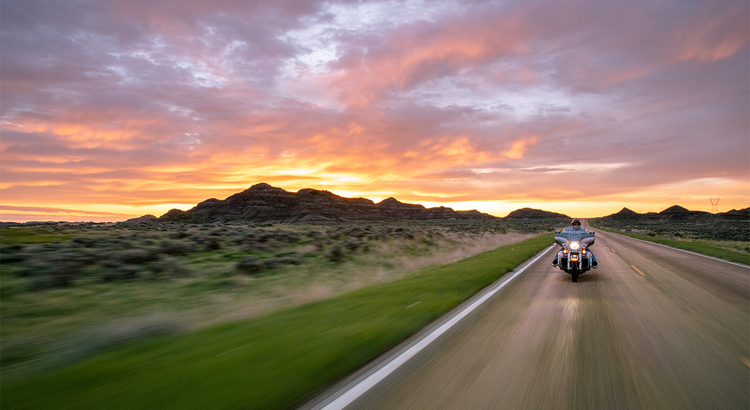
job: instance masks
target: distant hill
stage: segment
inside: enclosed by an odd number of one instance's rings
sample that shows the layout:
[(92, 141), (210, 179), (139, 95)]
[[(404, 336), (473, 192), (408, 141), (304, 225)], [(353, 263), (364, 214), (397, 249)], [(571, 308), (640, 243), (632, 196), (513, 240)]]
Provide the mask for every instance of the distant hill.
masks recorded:
[[(204, 201), (187, 211), (172, 209), (157, 219), (153, 214), (131, 219), (124, 222), (146, 222), (179, 221), (189, 223), (207, 223), (221, 221), (247, 221), (285, 223), (333, 223), (353, 221), (445, 220), (460, 220), (477, 219), (500, 220), (537, 219), (571, 219), (568, 215), (531, 208), (521, 208), (510, 213), (503, 219), (476, 210), (464, 211), (456, 211), (447, 207), (427, 208), (419, 204), (403, 203), (392, 197), (377, 203), (365, 198), (345, 198), (326, 191), (311, 189), (303, 189), (295, 193), (286, 191), (265, 183), (260, 183), (222, 200), (212, 198)], [(625, 207), (617, 213), (596, 219), (603, 221), (680, 221), (704, 219), (750, 219), (750, 208), (714, 214), (701, 211), (691, 211), (679, 205), (675, 205), (658, 213), (652, 212), (640, 214)]]
[(698, 211), (690, 211), (682, 206), (675, 205), (664, 210), (657, 214), (659, 220), (677, 221), (681, 221), (694, 219), (709, 218), (713, 218), (714, 216), (708, 212)]
[(542, 219), (561, 218), (570, 219), (570, 217), (566, 215), (558, 213), (551, 212), (538, 209), (528, 208), (522, 208), (512, 212), (507, 215), (504, 219)]
[(635, 220), (639, 219), (642, 215), (625, 207), (622, 210), (614, 214), (607, 216), (601, 219), (610, 220)]
[(636, 221), (640, 220), (645, 221), (680, 221), (710, 219), (750, 219), (750, 208), (746, 208), (742, 210), (734, 210), (724, 213), (710, 214), (712, 213), (701, 211), (691, 211), (679, 205), (674, 205), (658, 213), (651, 212), (644, 214), (637, 213), (625, 207), (617, 213), (600, 218), (603, 221), (615, 221), (632, 220)]
[(128, 223), (134, 223), (149, 222), (157, 219), (157, 217), (153, 215), (149, 214), (138, 217), (129, 219), (123, 222)]
[(238, 221), (249, 221), (283, 223), (333, 223), (351, 221), (445, 220), (454, 219), (500, 219), (491, 215), (474, 210), (470, 211), (456, 211), (447, 207), (427, 208), (418, 204), (403, 203), (392, 197), (377, 203), (365, 198), (345, 198), (326, 191), (311, 189), (303, 189), (295, 193), (264, 183), (260, 183), (222, 200), (213, 198), (201, 202), (188, 211), (173, 209), (158, 218), (158, 221), (177, 221), (195, 223)]
[(725, 219), (750, 219), (750, 207), (744, 209), (738, 210), (733, 209), (725, 213), (721, 213), (715, 214)]

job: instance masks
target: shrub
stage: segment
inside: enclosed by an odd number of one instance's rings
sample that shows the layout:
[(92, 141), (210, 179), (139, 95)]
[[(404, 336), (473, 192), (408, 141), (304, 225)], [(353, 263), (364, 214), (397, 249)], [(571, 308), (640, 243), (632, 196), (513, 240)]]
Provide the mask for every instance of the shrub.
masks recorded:
[(265, 243), (269, 241), (274, 238), (275, 234), (268, 232), (264, 232), (256, 236), (256, 241), (261, 243)]
[(209, 251), (217, 250), (222, 249), (222, 245), (219, 239), (215, 237), (211, 237), (211, 238), (203, 243), (204, 247)]
[(267, 258), (261, 261), (264, 270), (267, 270), (274, 269), (281, 265), (279, 258), (275, 257), (270, 257), (272, 258)]
[(179, 231), (168, 234), (170, 235), (167, 236), (172, 239), (182, 239), (186, 238), (190, 236), (190, 233), (186, 231)]
[(410, 231), (406, 230), (402, 232), (400, 232), (400, 234), (401, 236), (407, 239), (413, 240), (414, 238), (415, 240), (415, 234)]
[(333, 240), (337, 240), (343, 236), (343, 233), (337, 229), (333, 229), (329, 231), (328, 230), (327, 237)]
[(262, 272), (265, 268), (264, 264), (260, 261), (258, 257), (254, 255), (248, 255), (237, 261), (236, 268), (238, 270), (245, 273), (252, 274)]
[(66, 287), (72, 285), (73, 281), (83, 273), (83, 270), (92, 260), (91, 256), (77, 252), (65, 251), (60, 251), (39, 256), (17, 271), (18, 276), (28, 276), (36, 278), (31, 286), (31, 290), (39, 290), (60, 287)]
[(325, 236), (319, 231), (315, 230), (311, 230), (306, 232), (306, 236), (307, 236), (312, 239), (319, 238), (323, 236)]
[(421, 239), (420, 237), (420, 242), (428, 246), (436, 246), (436, 242), (431, 239), (429, 238), (431, 237), (422, 237)]
[(351, 237), (355, 238), (360, 239), (366, 236), (368, 232), (366, 230), (356, 226), (351, 228), (346, 233), (346, 234)]
[(148, 263), (159, 259), (160, 256), (156, 248), (135, 248), (116, 252), (111, 255), (111, 258), (119, 261), (125, 264), (133, 264), (135, 265)]
[(137, 279), (142, 274), (142, 268), (135, 265), (125, 265), (116, 260), (107, 260), (101, 264), (104, 268), (100, 275), (100, 279), (104, 282), (119, 281), (125, 281)]
[(250, 231), (246, 233), (242, 236), (246, 239), (244, 240), (256, 241), (259, 234), (259, 233), (255, 231)]
[(172, 278), (189, 276), (190, 271), (183, 261), (174, 257), (166, 257), (152, 264), (151, 269), (154, 279), (159, 279), (166, 276)]
[(219, 237), (210, 235), (194, 235), (192, 240), (197, 243), (201, 245), (208, 251), (217, 250), (222, 248), (221, 240)]
[(363, 242), (358, 239), (354, 238), (350, 238), (344, 242), (343, 246), (347, 249), (351, 251), (355, 251), (361, 247)]
[(23, 261), (27, 258), (27, 254), (23, 253), (23, 245), (19, 244), (13, 244), (11, 245), (7, 245), (0, 247), (0, 263), (15, 263)]
[(178, 241), (174, 240), (166, 240), (162, 241), (160, 246), (162, 252), (169, 255), (180, 256), (189, 254), (197, 251), (197, 246), (195, 242), (187, 240), (182, 240)]
[(268, 251), (272, 249), (273, 247), (270, 243), (264, 242), (247, 241), (243, 246), (243, 250), (253, 250)]
[(107, 239), (102, 240), (101, 242), (102, 244), (106, 244), (113, 247), (121, 248), (129, 246), (128, 243), (127, 239), (125, 239), (121, 236), (117, 236), (115, 237), (111, 237)]
[(372, 240), (376, 240), (385, 241), (388, 239), (389, 235), (387, 230), (388, 229), (384, 230), (380, 230), (374, 231), (366, 236), (367, 239)]
[(302, 259), (295, 255), (288, 255), (284, 256), (270, 258), (267, 260), (273, 260), (273, 263), (277, 265), (298, 265), (302, 263)]
[(76, 237), (72, 239), (72, 242), (86, 247), (92, 247), (96, 246), (98, 241), (97, 238), (87, 237)]
[(26, 252), (30, 255), (35, 256), (54, 252), (62, 249), (65, 245), (58, 243), (45, 243), (41, 244), (30, 246), (26, 248)]
[(214, 236), (224, 236), (225, 232), (226, 232), (226, 228), (215, 228), (209, 232), (209, 235)]
[(341, 262), (345, 258), (346, 254), (345, 249), (339, 244), (335, 244), (331, 249), (326, 256), (329, 261), (337, 263)]
[(292, 244), (297, 243), (301, 241), (301, 236), (296, 233), (292, 232), (287, 232), (280, 236), (280, 240), (288, 244)]

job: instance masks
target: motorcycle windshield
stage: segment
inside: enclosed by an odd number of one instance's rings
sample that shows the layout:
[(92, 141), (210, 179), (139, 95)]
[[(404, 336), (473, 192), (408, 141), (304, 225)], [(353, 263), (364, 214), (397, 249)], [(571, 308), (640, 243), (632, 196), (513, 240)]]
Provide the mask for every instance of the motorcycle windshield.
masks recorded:
[(587, 232), (576, 233), (568, 232), (563, 231), (555, 236), (555, 241), (564, 247), (568, 247), (569, 243), (575, 241), (580, 243), (585, 246), (592, 246), (595, 240), (595, 235)]

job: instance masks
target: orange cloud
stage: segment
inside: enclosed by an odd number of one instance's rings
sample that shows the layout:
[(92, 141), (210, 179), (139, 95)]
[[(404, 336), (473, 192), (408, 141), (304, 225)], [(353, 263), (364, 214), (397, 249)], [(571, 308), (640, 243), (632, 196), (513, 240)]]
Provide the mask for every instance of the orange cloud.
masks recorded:
[(535, 146), (540, 139), (536, 136), (532, 136), (530, 137), (525, 137), (517, 140), (512, 143), (510, 149), (506, 150), (502, 154), (508, 158), (513, 159), (519, 159), (523, 158), (524, 153), (528, 151), (529, 148)]

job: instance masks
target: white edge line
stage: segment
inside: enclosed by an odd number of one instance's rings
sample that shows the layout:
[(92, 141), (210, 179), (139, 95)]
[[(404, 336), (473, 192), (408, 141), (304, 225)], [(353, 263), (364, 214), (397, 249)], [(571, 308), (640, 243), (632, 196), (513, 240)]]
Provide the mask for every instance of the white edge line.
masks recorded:
[(467, 307), (455, 316), (420, 340), (414, 345), (397, 355), (387, 363), (369, 375), (353, 382), (341, 390), (345, 392), (328, 403), (324, 402), (322, 406), (316, 406), (315, 409), (328, 410), (342, 410), (417, 354), (473, 311), (543, 256), (556, 245), (552, 245), (545, 249), (535, 258), (487, 293)]
[(750, 266), (744, 264), (733, 262), (718, 258), (702, 254), (695, 252), (673, 247), (666, 245), (637, 238), (632, 237), (615, 232), (605, 231), (606, 232), (611, 233), (632, 239), (646, 243), (671, 249), (683, 252), (694, 255), (703, 257), (714, 260), (745, 268), (750, 268)]

